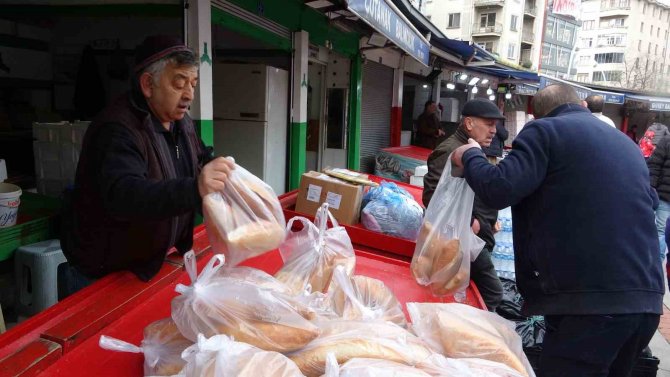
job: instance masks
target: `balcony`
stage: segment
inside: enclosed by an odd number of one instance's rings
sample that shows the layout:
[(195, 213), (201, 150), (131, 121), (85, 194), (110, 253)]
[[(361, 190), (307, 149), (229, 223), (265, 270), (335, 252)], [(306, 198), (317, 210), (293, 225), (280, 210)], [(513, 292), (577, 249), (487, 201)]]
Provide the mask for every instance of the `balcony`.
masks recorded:
[(628, 16), (630, 13), (630, 5), (616, 5), (612, 6), (608, 5), (609, 6), (600, 6), (600, 17), (603, 18), (614, 16)]
[(523, 31), (522, 34), (522, 40), (521, 38), (522, 43), (527, 44), (533, 44), (535, 39), (535, 34), (531, 31)]
[(496, 23), (492, 25), (482, 25), (479, 23), (474, 23), (472, 30), (472, 36), (478, 36), (491, 35), (500, 36), (504, 26), (500, 23)]
[(474, 0), (474, 6), (477, 7), (503, 7), (505, 2), (504, 0)]
[(524, 7), (524, 17), (530, 17), (535, 18), (537, 14), (537, 10), (534, 6), (530, 6), (528, 5)]

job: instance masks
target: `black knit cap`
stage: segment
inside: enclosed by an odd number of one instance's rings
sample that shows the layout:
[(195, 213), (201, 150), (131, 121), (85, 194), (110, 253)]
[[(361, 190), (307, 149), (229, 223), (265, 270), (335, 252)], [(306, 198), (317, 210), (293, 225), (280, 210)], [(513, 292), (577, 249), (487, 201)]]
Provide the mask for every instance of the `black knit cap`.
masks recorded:
[(464, 116), (470, 116), (488, 119), (505, 119), (496, 105), (492, 102), (488, 100), (480, 98), (476, 98), (466, 102), (461, 113), (463, 117)]
[(137, 73), (159, 60), (175, 52), (187, 51), (191, 51), (183, 42), (181, 37), (161, 35), (156, 35), (147, 37), (146, 37), (142, 43), (137, 46), (135, 53), (135, 62), (134, 71)]

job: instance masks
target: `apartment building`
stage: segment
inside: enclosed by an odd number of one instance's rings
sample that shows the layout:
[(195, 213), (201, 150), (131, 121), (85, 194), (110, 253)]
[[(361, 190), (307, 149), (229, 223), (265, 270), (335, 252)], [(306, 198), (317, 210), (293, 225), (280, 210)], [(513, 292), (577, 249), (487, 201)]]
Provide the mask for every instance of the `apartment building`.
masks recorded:
[(422, 0), (422, 12), (449, 38), (473, 42), (490, 52), (497, 55), (501, 60), (521, 65), (527, 68), (537, 69), (541, 50), (540, 44), (545, 5), (545, 0)]
[(574, 75), (577, 71), (574, 63), (575, 59), (576, 47), (578, 40), (577, 36), (580, 28), (580, 22), (569, 16), (555, 14), (549, 9), (547, 17), (542, 45), (541, 62), (540, 73), (557, 78), (566, 79)]
[(670, 28), (670, 2), (666, 0), (662, 2), (653, 0), (584, 0), (582, 4), (582, 12), (583, 26), (579, 36), (579, 49), (576, 62), (577, 68), (576, 81), (637, 90), (660, 91), (670, 92), (670, 44), (669, 40)]

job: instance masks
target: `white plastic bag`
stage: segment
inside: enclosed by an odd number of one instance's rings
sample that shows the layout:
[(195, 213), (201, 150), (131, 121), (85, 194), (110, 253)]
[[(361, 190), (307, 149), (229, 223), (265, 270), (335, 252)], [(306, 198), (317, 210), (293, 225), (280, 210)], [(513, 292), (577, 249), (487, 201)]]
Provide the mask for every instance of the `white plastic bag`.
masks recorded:
[(328, 293), (331, 299), (334, 311), (343, 319), (358, 320), (379, 320), (392, 322), (400, 326), (405, 327), (407, 323), (400, 304), (393, 293), (382, 281), (361, 275), (348, 276), (343, 266), (337, 266), (333, 274), (333, 279)]
[(140, 353), (144, 353), (144, 376), (170, 376), (179, 373), (185, 365), (185, 361), (181, 357), (182, 352), (194, 343), (181, 335), (171, 318), (167, 318), (151, 323), (144, 331), (144, 338), (139, 347), (121, 340), (102, 335), (99, 340), (99, 346), (104, 349), (122, 352)]
[(483, 359), (469, 358), (455, 359), (446, 357), (440, 354), (434, 354), (416, 366), (433, 377), (451, 377), (455, 376), (462, 377), (522, 377), (523, 375), (504, 364)]
[(286, 294), (259, 285), (252, 280), (226, 276), (226, 270), (221, 271), (224, 255), (214, 255), (197, 278), (194, 253), (190, 252), (184, 256), (186, 269), (193, 283), (189, 286), (178, 284), (175, 290), (181, 294), (172, 300), (172, 317), (183, 335), (187, 338), (195, 341), (200, 333), (210, 337), (219, 334), (225, 334), (239, 341), (248, 343), (265, 350), (283, 352), (291, 351), (302, 347), (318, 336), (320, 330), (309, 320), (314, 318), (314, 312)]
[(474, 261), (486, 244), (471, 231), (471, 223), (474, 194), (464, 178), (456, 178), (451, 175), (452, 165), (449, 157), (432, 199), (428, 207), (420, 230), (411, 264), (411, 270), (418, 283), (422, 285), (430, 285), (432, 292), (439, 297), (458, 293), (457, 298), (464, 297), (463, 293), (469, 284), (470, 276), (470, 262)]
[(535, 377), (534, 372), (523, 351), (521, 339), (515, 331), (515, 324), (493, 313), (457, 303), (446, 304), (438, 303), (407, 303), (407, 307), (415, 334), (426, 341), (432, 348), (447, 357), (456, 359), (469, 358), (483, 359), (504, 364), (526, 377)]
[[(328, 204), (324, 203), (318, 210), (313, 223), (303, 217), (295, 217), (289, 220), (286, 230), (287, 234), (286, 239), (279, 249), (285, 264), (275, 275), (277, 279), (288, 285), (295, 294), (302, 294), (306, 292), (327, 292), (334, 268), (339, 265), (343, 265), (348, 276), (352, 274), (355, 266), (355, 255), (351, 241), (345, 229), (339, 225), (328, 209)], [(291, 231), (294, 222), (302, 223), (303, 229), (296, 232)], [(326, 228), (329, 218), (333, 226), (332, 228)]]
[(245, 260), (277, 248), (284, 239), (285, 220), (281, 206), (277, 197), (271, 187), (239, 165), (235, 165), (235, 169), (231, 173), (229, 179), (222, 192), (209, 194), (203, 198), (203, 211), (207, 230), (213, 251), (225, 255), (228, 265), (235, 266)]
[(323, 334), (303, 348), (286, 355), (293, 360), (307, 377), (319, 377), (325, 372), (327, 354), (333, 353), (338, 363), (342, 364), (353, 358), (364, 358), (383, 359), (398, 362), (406, 365), (413, 366), (430, 356), (433, 352), (422, 340), (401, 327), (389, 322), (375, 321), (363, 321), (335, 320), (318, 323)]
[(261, 376), (284, 377), (304, 377), (299, 369), (290, 359), (278, 352), (265, 351), (245, 343), (235, 341), (224, 335), (216, 335), (207, 339), (200, 333), (197, 343), (184, 351), (182, 356), (187, 362), (182, 374), (186, 377), (257, 377)]
[(431, 375), (419, 369), (399, 363), (387, 360), (379, 359), (375, 359), (357, 358), (351, 359), (342, 365), (338, 367), (336, 357), (332, 353), (328, 355), (324, 377), (431, 377)]

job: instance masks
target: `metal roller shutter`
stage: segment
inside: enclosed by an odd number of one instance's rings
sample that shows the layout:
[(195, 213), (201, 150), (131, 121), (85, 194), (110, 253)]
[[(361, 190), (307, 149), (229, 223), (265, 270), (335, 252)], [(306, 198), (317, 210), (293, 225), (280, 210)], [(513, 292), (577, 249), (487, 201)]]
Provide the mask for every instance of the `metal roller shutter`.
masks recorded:
[(392, 102), (393, 76), (393, 69), (367, 59), (363, 67), (361, 115), (361, 128), (360, 167), (362, 172), (373, 173), (375, 166), (375, 157), (381, 148), (390, 147), (390, 121)]

